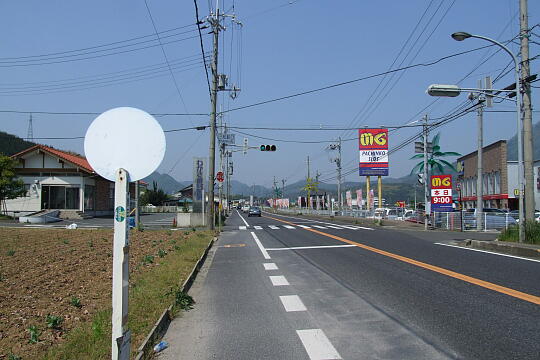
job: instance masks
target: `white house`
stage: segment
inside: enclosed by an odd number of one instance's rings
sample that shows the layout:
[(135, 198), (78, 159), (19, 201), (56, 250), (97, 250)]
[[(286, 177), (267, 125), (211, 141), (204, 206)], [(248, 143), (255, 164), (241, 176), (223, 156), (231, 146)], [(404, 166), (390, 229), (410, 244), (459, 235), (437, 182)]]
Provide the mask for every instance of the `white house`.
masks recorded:
[(96, 216), (112, 214), (114, 203), (114, 183), (96, 174), (86, 159), (79, 155), (39, 144), (11, 156), (11, 157), (19, 161), (15, 171), (19, 178), (23, 179), (27, 191), (26, 196), (6, 201), (7, 211), (9, 215), (16, 217), (27, 215), (38, 211), (51, 209), (60, 210), (60, 218), (79, 218), (83, 216)]

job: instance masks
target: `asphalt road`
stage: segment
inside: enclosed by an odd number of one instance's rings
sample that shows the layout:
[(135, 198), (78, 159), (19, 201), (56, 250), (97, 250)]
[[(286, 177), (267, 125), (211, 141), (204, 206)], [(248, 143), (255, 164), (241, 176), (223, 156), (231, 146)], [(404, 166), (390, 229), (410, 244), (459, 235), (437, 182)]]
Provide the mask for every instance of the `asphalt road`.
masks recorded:
[[(113, 216), (108, 217), (98, 217), (87, 219), (80, 219), (66, 220), (60, 219), (60, 221), (42, 224), (30, 224), (20, 223), (14, 220), (5, 221), (7, 220), (0, 221), (0, 226), (18, 227), (41, 228), (64, 228), (68, 225), (75, 223), (78, 227), (83, 229), (100, 228), (113, 228)], [(144, 227), (151, 228), (171, 228), (175, 214), (171, 213), (155, 213), (151, 214), (141, 214), (140, 220)]]
[(165, 337), (171, 346), (159, 356), (165, 359), (503, 359), (540, 359), (540, 262), (536, 261), (446, 246), (452, 239), (451, 233), (405, 231), (340, 224), (264, 213), (262, 218), (255, 218), (236, 213), (227, 220), (227, 225), (211, 253), (191, 292), (197, 302), (194, 308), (173, 321)]

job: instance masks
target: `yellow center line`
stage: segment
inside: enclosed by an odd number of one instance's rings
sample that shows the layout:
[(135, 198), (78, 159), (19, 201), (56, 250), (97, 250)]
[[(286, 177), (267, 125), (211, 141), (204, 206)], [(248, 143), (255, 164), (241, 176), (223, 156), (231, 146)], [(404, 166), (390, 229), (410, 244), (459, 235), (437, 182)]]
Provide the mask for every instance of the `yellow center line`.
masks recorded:
[[(529, 302), (540, 305), (540, 297), (529, 294), (482, 280), (456, 272), (399, 255), (363, 244), (317, 230), (309, 228), (305, 230), (338, 240), (384, 256), (385, 256), (413, 265), (441, 274), (461, 280), (479, 286)], [(278, 221), (292, 225), (297, 225), (291, 222), (268, 216), (265, 217)]]

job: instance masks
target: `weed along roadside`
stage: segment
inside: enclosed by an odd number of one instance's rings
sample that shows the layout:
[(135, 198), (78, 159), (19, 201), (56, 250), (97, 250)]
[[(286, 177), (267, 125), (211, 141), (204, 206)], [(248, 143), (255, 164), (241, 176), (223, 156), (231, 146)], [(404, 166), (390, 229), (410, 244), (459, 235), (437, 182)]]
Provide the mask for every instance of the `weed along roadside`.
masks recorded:
[[(112, 230), (15, 229), (3, 227), (0, 231), (0, 358), (45, 359), (110, 359), (111, 318)], [(181, 286), (216, 234), (209, 231), (174, 231), (132, 231), (130, 235), (130, 251), (129, 328), (132, 333), (132, 359), (136, 356), (137, 350), (165, 308), (177, 300), (184, 305), (188, 299), (180, 292)]]

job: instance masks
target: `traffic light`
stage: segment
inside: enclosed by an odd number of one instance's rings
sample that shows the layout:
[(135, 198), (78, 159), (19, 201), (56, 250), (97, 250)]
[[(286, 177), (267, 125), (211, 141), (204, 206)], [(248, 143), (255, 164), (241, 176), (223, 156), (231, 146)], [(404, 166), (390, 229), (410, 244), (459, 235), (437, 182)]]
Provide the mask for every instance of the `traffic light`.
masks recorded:
[(261, 145), (260, 148), (261, 151), (276, 151), (276, 146), (274, 145)]
[(417, 178), (419, 179), (417, 179), (420, 184), (424, 184), (423, 174), (421, 173), (416, 175), (419, 177)]

